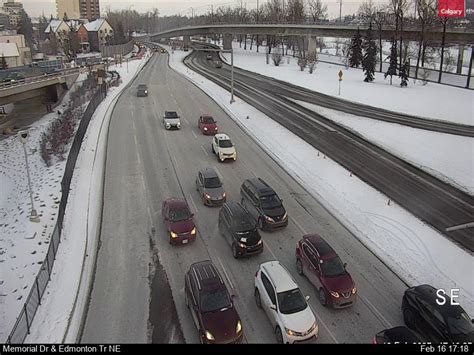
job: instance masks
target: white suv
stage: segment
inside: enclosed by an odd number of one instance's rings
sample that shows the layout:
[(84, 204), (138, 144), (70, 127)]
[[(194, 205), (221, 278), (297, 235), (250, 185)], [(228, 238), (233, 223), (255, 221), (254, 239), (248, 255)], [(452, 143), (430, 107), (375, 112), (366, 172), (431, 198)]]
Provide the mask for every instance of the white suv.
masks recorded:
[(220, 133), (215, 135), (212, 141), (212, 152), (217, 155), (218, 159), (222, 162), (227, 159), (231, 159), (236, 160), (236, 151), (235, 147), (228, 136), (225, 134)]
[(298, 286), (285, 267), (281, 265), (279, 261), (270, 261), (260, 265), (255, 276), (255, 298), (257, 306), (265, 311), (273, 327), (278, 344), (279, 343), (311, 342), (317, 339), (319, 328), (314, 314), (307, 302), (309, 295), (304, 298)]

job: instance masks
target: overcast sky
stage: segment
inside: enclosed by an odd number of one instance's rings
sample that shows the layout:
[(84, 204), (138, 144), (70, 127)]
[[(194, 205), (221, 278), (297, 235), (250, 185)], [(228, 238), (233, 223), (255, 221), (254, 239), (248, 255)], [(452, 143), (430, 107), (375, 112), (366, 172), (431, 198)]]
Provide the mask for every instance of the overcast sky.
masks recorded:
[[(215, 8), (223, 4), (231, 6), (235, 6), (240, 3), (239, 1), (219, 0), (140, 0), (133, 1), (115, 0), (100, 0), (101, 12), (103, 13), (109, 6), (111, 10), (131, 8), (141, 12), (145, 12), (154, 8), (158, 8), (161, 15), (169, 15), (178, 14), (191, 16), (191, 8), (193, 8), (195, 14), (202, 14), (211, 10), (211, 3)], [(23, 3), (26, 10), (30, 17), (38, 17), (44, 12), (45, 16), (49, 17), (51, 13), (56, 18), (56, 4), (55, 0), (18, 0)], [(364, 0), (342, 0), (343, 4), (342, 9), (342, 14), (353, 14)], [(339, 0), (322, 0), (328, 7), (329, 18), (334, 18), (339, 16)], [(256, 8), (257, 0), (243, 0), (248, 9)], [(263, 0), (259, 0), (259, 6), (267, 1)]]

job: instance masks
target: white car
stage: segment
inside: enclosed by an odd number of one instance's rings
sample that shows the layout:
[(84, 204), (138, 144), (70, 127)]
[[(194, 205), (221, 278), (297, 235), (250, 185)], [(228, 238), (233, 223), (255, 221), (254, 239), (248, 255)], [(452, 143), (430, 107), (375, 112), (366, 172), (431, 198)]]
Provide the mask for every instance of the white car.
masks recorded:
[(231, 159), (236, 160), (236, 151), (235, 147), (228, 136), (222, 133), (214, 135), (212, 142), (212, 152), (217, 155), (217, 158), (222, 162), (227, 159)]
[(165, 113), (163, 117), (163, 123), (164, 127), (168, 130), (173, 129), (180, 129), (181, 127), (180, 117), (177, 113), (176, 111), (165, 111)]
[(312, 342), (317, 339), (319, 328), (314, 314), (307, 302), (309, 296), (304, 297), (301, 292), (298, 286), (285, 267), (281, 265), (279, 261), (270, 261), (260, 265), (255, 277), (255, 298), (257, 306), (265, 311), (272, 325), (278, 343)]

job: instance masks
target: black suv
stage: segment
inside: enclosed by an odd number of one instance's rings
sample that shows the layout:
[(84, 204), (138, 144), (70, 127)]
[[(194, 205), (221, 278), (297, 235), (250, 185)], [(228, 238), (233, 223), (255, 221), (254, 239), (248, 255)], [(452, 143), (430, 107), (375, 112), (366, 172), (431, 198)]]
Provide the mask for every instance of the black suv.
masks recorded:
[(239, 203), (232, 201), (225, 203), (219, 213), (218, 226), (220, 232), (230, 244), (232, 249), (232, 253), (235, 259), (236, 258), (247, 255), (258, 254), (263, 252), (263, 243), (256, 227), (254, 219), (249, 214)]
[(422, 339), (418, 335), (408, 328), (403, 326), (399, 326), (393, 328), (384, 330), (376, 334), (373, 340), (373, 344), (416, 344), (422, 342)]
[(437, 295), (437, 289), (429, 285), (421, 285), (410, 288), (405, 291), (402, 302), (402, 308), (404, 320), (407, 326), (426, 337), (426, 340), (435, 343), (448, 342), (452, 343), (467, 342), (474, 342), (474, 329), (473, 322), (460, 305), (451, 305), (449, 296), (444, 305), (439, 305), (437, 301), (441, 301)]
[(214, 264), (209, 259), (192, 264), (185, 276), (185, 300), (186, 306), (190, 309), (193, 320), (198, 330), (201, 343), (241, 343), (243, 335), (242, 323), (223, 280)]
[(288, 226), (288, 216), (286, 211), (282, 204), (282, 202), (274, 190), (264, 181), (260, 178), (252, 178), (244, 181), (240, 190), (242, 206), (257, 220), (258, 227), (263, 230), (271, 230)]

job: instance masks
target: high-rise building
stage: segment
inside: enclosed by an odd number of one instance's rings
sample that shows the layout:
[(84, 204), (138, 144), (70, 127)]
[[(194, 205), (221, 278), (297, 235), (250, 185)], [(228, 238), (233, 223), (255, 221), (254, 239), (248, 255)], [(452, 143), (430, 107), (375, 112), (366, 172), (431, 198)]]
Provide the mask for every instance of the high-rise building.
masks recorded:
[(12, 0), (8, 0), (3, 3), (2, 12), (8, 14), (11, 28), (15, 29), (15, 28), (19, 26), (21, 22), (21, 17), (24, 10), (23, 8), (23, 4), (20, 2), (16, 2)]
[(68, 19), (86, 19), (90, 21), (93, 21), (100, 18), (100, 13), (99, 0), (56, 0), (57, 8), (57, 15), (58, 19), (62, 19), (66, 16)]

